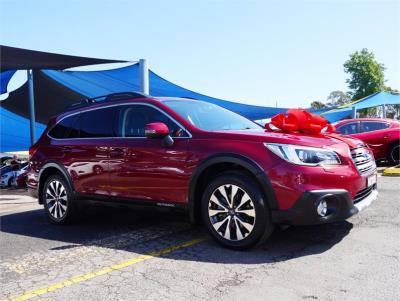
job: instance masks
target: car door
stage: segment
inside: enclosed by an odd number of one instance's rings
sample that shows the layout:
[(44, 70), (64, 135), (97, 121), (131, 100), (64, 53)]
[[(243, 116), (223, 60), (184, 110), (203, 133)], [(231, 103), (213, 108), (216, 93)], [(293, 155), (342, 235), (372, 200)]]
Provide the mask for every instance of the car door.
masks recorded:
[[(154, 201), (166, 204), (173, 203), (182, 203), (186, 201), (187, 192), (190, 175), (187, 169), (187, 140), (190, 136), (186, 130), (160, 109), (152, 105), (146, 104), (131, 104), (119, 106), (116, 112), (116, 133), (118, 137), (114, 140), (110, 150), (110, 192), (112, 197), (141, 201)], [(145, 137), (145, 125), (153, 122), (164, 122), (169, 128), (174, 141), (173, 146), (165, 146), (162, 139), (150, 139)]]
[(386, 122), (382, 121), (360, 121), (360, 132), (355, 137), (363, 141), (373, 150), (375, 158), (385, 157), (387, 149), (387, 143), (389, 136), (387, 130), (390, 126), (390, 124)]
[(76, 192), (83, 194), (102, 196), (109, 196), (109, 156), (109, 150), (111, 142), (114, 136), (114, 107), (102, 108), (85, 111), (79, 114), (79, 118), (77, 126), (77, 130), (63, 147), (62, 152), (65, 153), (67, 160), (64, 165), (66, 166), (73, 179), (74, 185)]

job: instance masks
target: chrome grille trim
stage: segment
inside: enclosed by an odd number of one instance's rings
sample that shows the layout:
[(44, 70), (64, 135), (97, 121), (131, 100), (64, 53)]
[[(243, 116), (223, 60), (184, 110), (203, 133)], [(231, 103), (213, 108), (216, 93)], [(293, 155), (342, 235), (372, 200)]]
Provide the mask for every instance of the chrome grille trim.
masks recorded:
[(370, 195), (375, 188), (376, 190), (376, 184), (369, 187), (359, 191), (355, 196), (353, 200), (354, 205), (355, 204), (361, 201)]
[(352, 158), (352, 159), (359, 172), (361, 175), (368, 174), (375, 170), (376, 166), (374, 158), (370, 151), (364, 147), (358, 147), (350, 150)]

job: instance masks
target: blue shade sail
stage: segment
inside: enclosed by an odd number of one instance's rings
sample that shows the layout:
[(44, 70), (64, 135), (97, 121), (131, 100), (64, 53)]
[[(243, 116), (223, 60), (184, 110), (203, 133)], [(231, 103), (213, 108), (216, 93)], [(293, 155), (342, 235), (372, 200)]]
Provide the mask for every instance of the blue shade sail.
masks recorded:
[(10, 70), (8, 71), (0, 72), (0, 94), (6, 93), (7, 91), (7, 86), (10, 80), (17, 70)]
[[(0, 107), (0, 151), (3, 152), (17, 151), (24, 150), (28, 150), (30, 146), (30, 133), (29, 120)], [(43, 132), (45, 128), (45, 125), (36, 122), (36, 134), (38, 138)]]
[(322, 114), (328, 121), (333, 122), (341, 120), (345, 118), (351, 118), (352, 112), (352, 107), (354, 107), (358, 110), (384, 105), (393, 105), (400, 104), (400, 95), (382, 91), (383, 92), (378, 92), (359, 100), (342, 106), (336, 109), (323, 113)]
[[(94, 97), (118, 92), (135, 91), (139, 91), (139, 69), (138, 64), (116, 69), (100, 71), (65, 71), (43, 70), (44, 74), (54, 80), (72, 90), (88, 97)], [(181, 87), (170, 82), (151, 71), (149, 73), (150, 95), (155, 96), (184, 97), (192, 98), (201, 100), (216, 104), (233, 111), (253, 120), (268, 118), (282, 112), (288, 111), (284, 108), (265, 107), (243, 104), (215, 98), (204, 95)]]
[[(50, 117), (65, 111), (67, 106), (85, 97), (95, 97), (113, 93), (139, 90), (139, 67), (137, 63), (126, 67), (109, 70), (95, 71), (73, 71), (39, 70), (34, 71), (34, 83), (36, 107), (36, 120), (39, 121), (36, 126), (37, 138), (41, 135)], [(27, 84), (10, 93), (9, 97), (1, 102), (0, 119), (1, 117), (0, 151), (9, 151), (26, 150), (30, 147), (29, 128), (29, 111), (27, 89)], [(281, 108), (257, 106), (233, 102), (215, 98), (186, 89), (163, 78), (149, 70), (150, 95), (154, 96), (185, 97), (197, 99), (216, 104), (242, 115), (253, 120), (264, 120), (277, 114), (286, 112), (287, 108)], [(400, 96), (386, 92), (379, 92), (351, 104), (343, 106), (333, 110), (317, 110), (313, 113), (321, 114), (331, 122), (351, 117), (353, 105), (357, 110), (387, 104), (400, 104)], [(1, 77), (2, 91), (15, 71), (12, 70), (0, 73)]]

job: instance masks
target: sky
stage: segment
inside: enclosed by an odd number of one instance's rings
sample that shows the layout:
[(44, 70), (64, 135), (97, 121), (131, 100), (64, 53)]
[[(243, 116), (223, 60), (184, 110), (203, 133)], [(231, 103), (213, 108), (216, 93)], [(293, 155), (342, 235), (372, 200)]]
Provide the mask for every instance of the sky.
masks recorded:
[(375, 54), (377, 60), (386, 66), (386, 85), (400, 89), (400, 1), (359, 1), (353, 0), (333, 1), (325, 0), (313, 1), (189, 0), (153, 1), (115, 0), (111, 1), (95, 0), (37, 0), (33, 1), (13, 0), (0, 0), (0, 44), (10, 46), (50, 52), (93, 57), (130, 60), (147, 59), (150, 68), (159, 75), (183, 87), (211, 96), (237, 102), (267, 106), (292, 107), (307, 107), (314, 100), (325, 101), (330, 92), (336, 90), (347, 91), (343, 64), (352, 52), (367, 48)]

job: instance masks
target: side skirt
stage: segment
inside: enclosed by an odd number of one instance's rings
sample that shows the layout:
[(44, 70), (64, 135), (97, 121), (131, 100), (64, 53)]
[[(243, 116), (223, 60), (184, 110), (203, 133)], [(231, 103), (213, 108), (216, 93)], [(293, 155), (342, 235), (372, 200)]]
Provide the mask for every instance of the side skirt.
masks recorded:
[(78, 201), (88, 205), (105, 205), (115, 207), (140, 207), (147, 208), (152, 207), (159, 208), (163, 208), (181, 211), (187, 211), (189, 207), (185, 204), (175, 202), (155, 201), (144, 200), (140, 200), (125, 198), (120, 198), (105, 196), (94, 195), (80, 194), (75, 194), (74, 198), (75, 197)]

